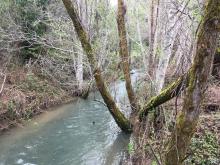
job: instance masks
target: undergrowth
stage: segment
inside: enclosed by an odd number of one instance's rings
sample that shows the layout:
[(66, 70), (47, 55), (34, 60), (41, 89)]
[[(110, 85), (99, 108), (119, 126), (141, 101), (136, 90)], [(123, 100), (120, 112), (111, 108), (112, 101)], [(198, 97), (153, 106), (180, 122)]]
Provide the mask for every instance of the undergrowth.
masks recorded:
[(216, 134), (209, 132), (204, 132), (206, 133), (202, 136), (198, 137), (193, 137), (191, 142), (190, 151), (190, 155), (186, 161), (188, 164), (197, 165), (219, 165), (220, 163), (220, 157), (218, 141)]

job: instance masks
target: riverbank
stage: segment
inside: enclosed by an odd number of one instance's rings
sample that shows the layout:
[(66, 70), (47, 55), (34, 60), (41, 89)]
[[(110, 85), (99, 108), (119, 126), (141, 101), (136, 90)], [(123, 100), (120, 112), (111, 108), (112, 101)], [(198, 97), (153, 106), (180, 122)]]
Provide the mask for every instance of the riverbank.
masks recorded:
[(17, 69), (8, 73), (5, 81), (3, 91), (0, 97), (0, 133), (4, 132), (12, 127), (22, 125), (23, 120), (28, 120), (52, 107), (59, 105), (68, 103), (74, 100), (76, 98), (69, 92), (64, 90), (57, 84), (35, 73), (30, 71), (26, 71), (22, 68), (15, 68)]
[[(215, 165), (219, 165), (220, 161), (220, 84), (216, 83), (210, 82), (205, 93), (205, 97), (203, 100), (201, 108), (201, 113), (197, 128), (191, 142), (190, 147), (187, 152), (186, 164), (200, 164)], [(149, 130), (154, 133), (150, 133), (151, 144), (154, 152), (158, 153), (158, 155), (163, 155), (166, 151), (166, 145), (164, 145), (167, 139), (171, 137), (171, 134), (175, 127), (176, 118), (179, 113), (182, 109), (183, 103), (183, 96), (179, 95), (178, 97), (171, 100), (164, 104), (162, 110), (165, 116), (163, 126), (159, 123), (154, 123), (153, 127)], [(155, 159), (155, 156), (152, 157)]]
[[(10, 68), (6, 74), (6, 78), (3, 83), (3, 79), (0, 79), (0, 84), (3, 84), (3, 90), (0, 96), (0, 134), (8, 130), (13, 127), (22, 126), (24, 120), (25, 121), (31, 119), (37, 115), (41, 114), (43, 112), (47, 111), (51, 108), (61, 105), (69, 103), (86, 93), (86, 96), (90, 92), (96, 90), (95, 84), (92, 83), (91, 80), (84, 80), (84, 88), (83, 93), (77, 87), (75, 83), (70, 86), (73, 88), (68, 87), (64, 87), (57, 82), (44, 76), (36, 67), (28, 70), (24, 67), (15, 66), (14, 68)], [(120, 72), (111, 76), (110, 72), (106, 74), (107, 79), (106, 79), (109, 84), (115, 81), (120, 78)], [(87, 86), (90, 85), (90, 87)]]
[[(95, 101), (102, 99), (98, 92), (91, 92), (87, 100), (77, 98), (77, 100), (70, 104), (53, 108), (52, 111), (46, 112), (24, 123), (24, 128), (19, 128), (11, 129), (1, 136), (0, 145), (1, 149), (0, 154), (0, 162), (5, 165), (30, 164), (34, 164), (38, 165), (42, 164), (47, 165), (64, 164), (62, 165), (79, 164), (104, 164), (108, 165), (115, 164), (119, 164), (120, 160), (127, 148), (130, 136), (121, 132), (108, 110), (102, 103)], [(125, 100), (120, 96), (126, 96), (126, 91), (123, 81), (118, 81), (115, 85), (117, 100)]]

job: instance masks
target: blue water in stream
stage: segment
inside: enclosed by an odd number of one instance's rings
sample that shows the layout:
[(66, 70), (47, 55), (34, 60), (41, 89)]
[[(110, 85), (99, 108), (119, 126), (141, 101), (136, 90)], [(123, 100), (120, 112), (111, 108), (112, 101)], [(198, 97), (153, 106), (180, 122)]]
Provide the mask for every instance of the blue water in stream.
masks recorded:
[[(127, 149), (127, 145), (129, 141), (129, 136), (125, 134), (121, 133), (107, 109), (104, 105), (94, 100), (95, 99), (101, 100), (98, 92), (91, 94), (88, 100), (79, 99), (73, 103), (68, 105), (62, 106), (41, 116), (37, 119), (30, 121), (22, 128), (15, 129), (0, 137), (0, 165), (100, 165), (105, 164), (103, 165), (119, 164), (119, 163), (124, 151)], [(117, 100), (127, 100), (125, 96), (126, 94), (124, 86), (124, 82), (119, 82), (112, 87), (117, 95)], [(133, 76), (133, 81), (134, 79), (136, 76)]]

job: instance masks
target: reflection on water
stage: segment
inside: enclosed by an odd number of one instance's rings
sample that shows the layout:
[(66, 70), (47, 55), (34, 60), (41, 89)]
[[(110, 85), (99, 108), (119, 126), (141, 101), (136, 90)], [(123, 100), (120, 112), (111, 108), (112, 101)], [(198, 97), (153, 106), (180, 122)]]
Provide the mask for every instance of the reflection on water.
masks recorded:
[[(129, 136), (121, 133), (105, 106), (97, 102), (93, 101), (93, 97), (99, 97), (97, 93), (96, 93), (87, 100), (78, 99), (77, 101), (69, 105), (63, 106), (54, 111), (49, 112), (40, 117), (40, 118), (30, 122), (24, 128), (20, 128), (13, 130), (0, 138), (0, 165), (82, 165), (97, 165), (104, 164), (108, 165), (115, 164), (119, 164), (120, 158), (127, 145), (129, 140)], [(119, 83), (117, 86), (117, 90), (120, 97), (126, 93), (123, 87), (122, 89), (124, 83)]]

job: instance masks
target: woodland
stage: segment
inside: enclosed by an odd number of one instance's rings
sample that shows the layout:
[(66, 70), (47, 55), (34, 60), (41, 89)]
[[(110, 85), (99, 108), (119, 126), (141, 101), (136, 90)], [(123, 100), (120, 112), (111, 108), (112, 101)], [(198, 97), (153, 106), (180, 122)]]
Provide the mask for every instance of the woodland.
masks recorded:
[[(99, 91), (101, 98), (98, 102), (106, 107), (109, 113), (121, 132), (131, 135), (120, 164), (148, 165), (220, 165), (220, 0), (214, 0), (0, 0), (0, 6), (0, 135), (3, 135), (15, 127), (23, 127), (25, 122), (45, 112), (50, 108), (73, 102), (78, 97), (87, 100), (91, 92)], [(122, 81), (126, 90), (127, 101), (119, 104), (111, 87), (114, 82)], [(137, 74), (137, 82), (133, 83), (132, 76)]]

